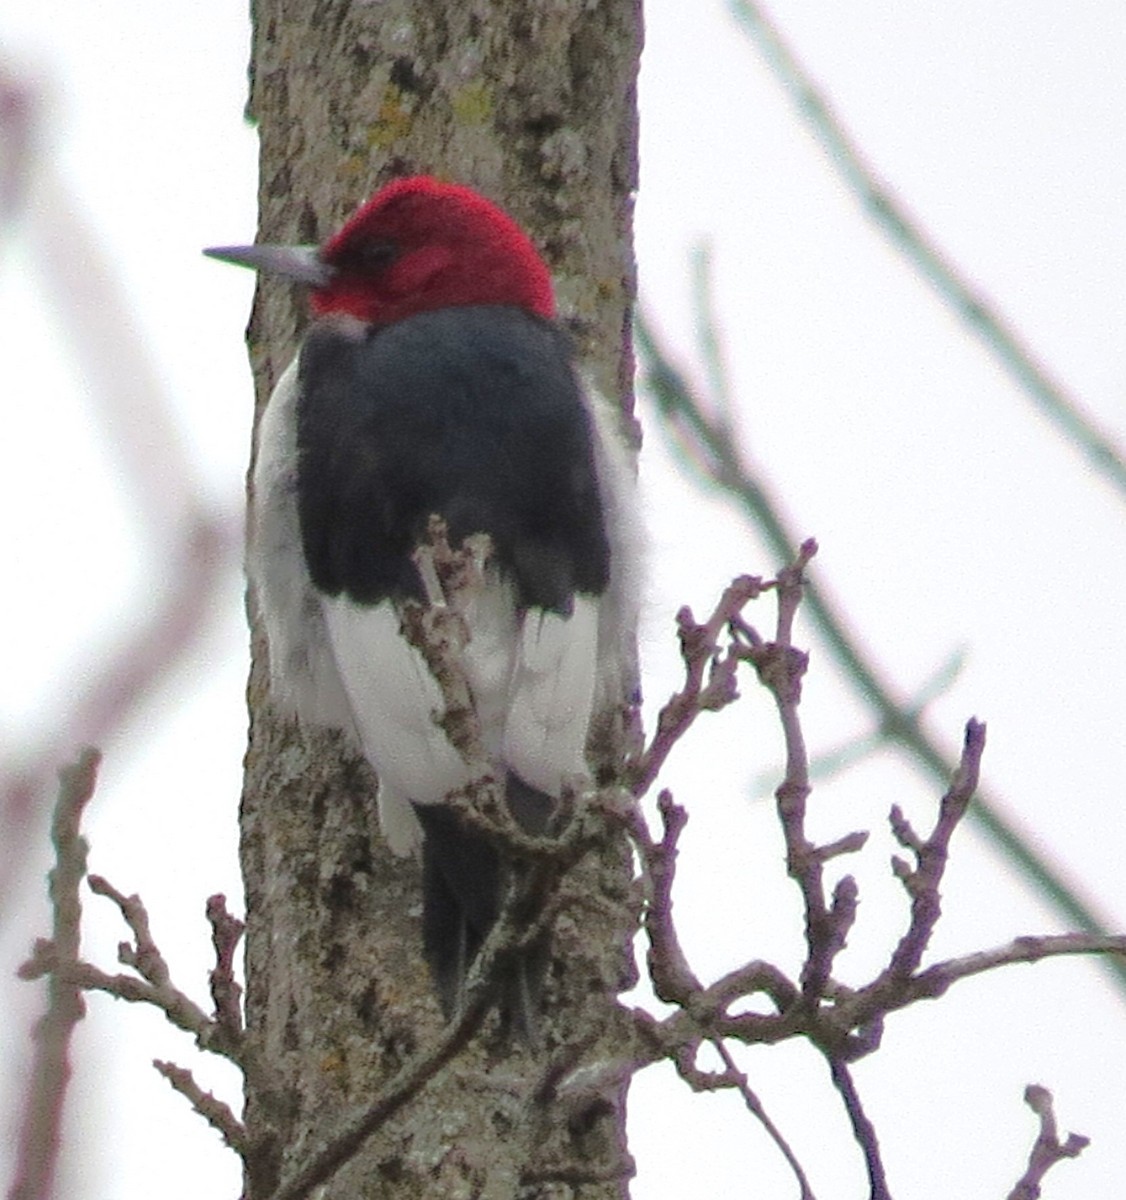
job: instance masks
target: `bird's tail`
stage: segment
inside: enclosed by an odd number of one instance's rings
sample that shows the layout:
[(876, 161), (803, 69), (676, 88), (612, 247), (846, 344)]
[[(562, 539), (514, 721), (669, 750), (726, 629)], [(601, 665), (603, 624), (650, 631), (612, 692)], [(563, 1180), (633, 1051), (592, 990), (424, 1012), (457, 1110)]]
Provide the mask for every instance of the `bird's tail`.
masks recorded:
[[(503, 862), (495, 846), (456, 813), (442, 804), (414, 806), (424, 833), (422, 852), (423, 898), (423, 945), (444, 1014), (448, 1020), (460, 1012), (467, 973), (497, 917), (511, 865)], [(550, 959), (550, 942), (546, 935), (517, 958), (500, 979), (499, 1004), (502, 1022), (524, 1039), (535, 1042), (544, 982)], [(547, 833), (555, 801), (509, 772), (505, 796), (514, 819), (524, 832), (535, 837)]]

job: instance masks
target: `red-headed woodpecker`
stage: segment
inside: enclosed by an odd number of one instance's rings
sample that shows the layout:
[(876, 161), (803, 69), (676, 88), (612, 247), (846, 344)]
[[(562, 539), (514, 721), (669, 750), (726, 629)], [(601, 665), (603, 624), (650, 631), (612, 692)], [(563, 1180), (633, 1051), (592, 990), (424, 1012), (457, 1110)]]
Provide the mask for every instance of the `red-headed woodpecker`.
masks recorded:
[[(386, 841), (400, 855), (422, 849), (424, 947), (446, 1015), (456, 1011), (465, 973), (497, 915), (503, 871), (493, 845), (469, 829), (442, 800), (468, 781), (466, 765), (437, 722), (443, 695), (420, 654), (401, 634), (401, 604), (425, 596), (413, 555), (434, 515), (444, 518), (452, 545), (487, 534), (488, 558), (465, 612), (469, 630), (465, 667), (487, 750), (513, 815), (527, 832), (543, 833), (564, 784), (588, 774), (584, 750), (593, 714), (621, 701), (635, 610), (637, 544), (632, 474), (616, 420), (579, 381), (567, 336), (556, 326), (550, 274), (527, 235), (503, 211), (469, 188), (413, 176), (384, 186), (320, 247), (251, 246), (208, 250), (212, 256), (285, 276), (308, 286), (315, 320), (260, 418), (247, 567), (268, 639), (272, 703), (307, 724), (338, 727), (353, 737), (379, 775), (379, 816)], [(524, 1008), (527, 978), (516, 995), (509, 991), (505, 1004)]]

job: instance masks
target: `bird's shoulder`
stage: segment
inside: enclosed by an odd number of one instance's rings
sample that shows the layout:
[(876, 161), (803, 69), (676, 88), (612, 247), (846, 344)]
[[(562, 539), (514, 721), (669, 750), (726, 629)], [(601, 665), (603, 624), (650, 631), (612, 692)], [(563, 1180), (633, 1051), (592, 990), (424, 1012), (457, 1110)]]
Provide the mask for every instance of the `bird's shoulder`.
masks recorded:
[(384, 406), (423, 413), (435, 406), (456, 411), (461, 404), (472, 404), (475, 421), (520, 411), (526, 421), (530, 415), (574, 410), (580, 401), (571, 339), (559, 325), (520, 309), (506, 306), (471, 306), (423, 312), (383, 327), (335, 317), (314, 322), (303, 341), (299, 359), (299, 385), (306, 414), (345, 409), (359, 416)]

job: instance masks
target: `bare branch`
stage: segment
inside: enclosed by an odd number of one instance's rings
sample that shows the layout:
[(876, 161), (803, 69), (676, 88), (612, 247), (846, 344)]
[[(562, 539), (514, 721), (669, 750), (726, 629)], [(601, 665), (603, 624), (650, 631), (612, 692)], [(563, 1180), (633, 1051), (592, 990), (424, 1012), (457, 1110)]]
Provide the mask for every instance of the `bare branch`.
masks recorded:
[(643, 925), (649, 941), (648, 968), (657, 996), (666, 1002), (687, 1005), (703, 986), (689, 966), (678, 937), (673, 917), (673, 890), (679, 837), (687, 821), (687, 812), (673, 801), (671, 793), (666, 789), (660, 793), (658, 803), (663, 825), (663, 835), (659, 844), (652, 841), (641, 813), (635, 810), (630, 816), (630, 832), (638, 846), (648, 893), (643, 918)]
[(940, 889), (948, 857), (950, 838), (966, 813), (977, 786), (986, 737), (986, 725), (972, 718), (966, 725), (962, 757), (949, 789), (942, 798), (938, 820), (930, 837), (921, 844), (897, 808), (891, 816), (893, 830), (900, 842), (915, 853), (918, 864), (916, 870), (896, 871), (912, 898), (912, 911), (909, 929), (896, 948), (888, 968), (888, 973), (901, 978), (910, 975), (917, 969), (941, 913)]
[(817, 1200), (802, 1167), (788, 1143), (770, 1118), (757, 1095), (750, 1086), (746, 1074), (739, 1070), (726, 1045), (719, 1039), (713, 1039), (712, 1044), (724, 1062), (731, 1083), (739, 1092), (748, 1110), (758, 1120), (784, 1157), (794, 1174), (800, 1189), (800, 1200)]
[(829, 1061), (832, 1080), (842, 1098), (855, 1138), (864, 1155), (869, 1181), (869, 1200), (891, 1200), (879, 1148), (879, 1141), (874, 1127), (865, 1112), (847, 1064), (839, 1058), (830, 1056)]
[(704, 244), (693, 249), (689, 262), (698, 349), (707, 373), (709, 392), (714, 401), (713, 421), (724, 433), (725, 439), (732, 442), (737, 441), (738, 431), (736, 427), (737, 405), (732, 389), (715, 307), (711, 249)]
[[(788, 557), (798, 539), (782, 517), (782, 506), (763, 477), (747, 462), (725, 426), (709, 416), (710, 408), (693, 390), (642, 317), (636, 324), (636, 340), (645, 372), (644, 386), (664, 417), (662, 428), (683, 446), (690, 461), (699, 464), (709, 482), (720, 484), (767, 539), (775, 554)], [(945, 782), (950, 776), (950, 757), (922, 728), (919, 711), (898, 701), (897, 690), (864, 653), (850, 631), (850, 623), (823, 587), (807, 584), (803, 600), (822, 637), (861, 700), (872, 709), (880, 729), (933, 778)], [(1066, 880), (1004, 813), (1000, 802), (979, 792), (970, 814), (1007, 859), (1060, 911), (1066, 921), (1090, 933), (1105, 934), (1108, 928), (1078, 887)], [(1122, 991), (1126, 994), (1126, 964), (1110, 962)]]
[(248, 1154), (249, 1146), (245, 1128), (228, 1105), (216, 1098), (212, 1093), (203, 1091), (190, 1071), (171, 1062), (153, 1059), (153, 1066), (177, 1092), (186, 1097), (194, 1110), (202, 1116), (222, 1137), (225, 1143), (243, 1158)]
[[(58, 1158), (64, 1102), (71, 1074), (70, 1047), (74, 1027), (86, 1011), (79, 987), (63, 973), (52, 973), (48, 982), (48, 1007), (34, 1029), (35, 1051), (27, 1094), (21, 1109), (24, 1118), (19, 1133), (14, 1184), (8, 1194), (10, 1200), (45, 1200), (49, 1197)], [(59, 789), (51, 827), (56, 861), (48, 880), (53, 913), (52, 952), (62, 964), (79, 963), (81, 905), (79, 889), (86, 870), (87, 844), (80, 834), (81, 816), (94, 791), (100, 756), (97, 750), (85, 749), (73, 764), (59, 771)]]
[(734, 675), (739, 658), (730, 651), (724, 654), (718, 642), (724, 629), (737, 619), (745, 605), (772, 585), (755, 576), (739, 576), (724, 592), (711, 615), (703, 625), (697, 624), (690, 608), (682, 607), (676, 617), (685, 675), (685, 685), (667, 701), (658, 715), (656, 732), (648, 745), (636, 760), (629, 765), (627, 773), (634, 795), (642, 797), (655, 780), (672, 749), (702, 711), (720, 709), (737, 698)]
[[(852, 736), (818, 751), (810, 758), (810, 776), (812, 781), (824, 782), (833, 779), (857, 763), (869, 758), (887, 745), (889, 735), (886, 729), (876, 728), (867, 732)], [(913, 694), (904, 704), (904, 711), (914, 720), (919, 720), (930, 705), (949, 690), (958, 679), (966, 663), (967, 654), (965, 648), (957, 648)], [(753, 795), (766, 795), (772, 792), (780, 768), (775, 768), (759, 773), (753, 778), (750, 788)]]
[(210, 974), (210, 989), (215, 1008), (215, 1019), (225, 1030), (234, 1043), (240, 1041), (244, 1032), (241, 988), (234, 976), (234, 956), (245, 929), (245, 924), (227, 911), (225, 895), (215, 894), (208, 899), (206, 909), (207, 918), (212, 928), (212, 940), (216, 956), (216, 965)]
[(1035, 406), (1126, 500), (1126, 462), (1111, 437), (1099, 428), (1079, 403), (1036, 357), (1033, 350), (982, 291), (973, 287), (967, 276), (908, 213), (888, 184), (874, 171), (827, 98), (770, 21), (762, 5), (748, 0), (730, 0), (731, 11), (796, 105), (798, 111), (866, 213), (983, 344)]
[(409, 643), (419, 651), (442, 694), (444, 709), (435, 718), (469, 768), (474, 778), (491, 778), (492, 773), (463, 659), (464, 651), (469, 639), (469, 628), (462, 611), (482, 585), (490, 547), (469, 541), (455, 551), (449, 544), (446, 522), (438, 516), (431, 516), (423, 543), (415, 551), (414, 560), (426, 585), (427, 602), (407, 601), (401, 606), (402, 632)]
[(863, 846), (867, 835), (854, 831), (828, 846), (820, 847), (810, 842), (805, 831), (806, 803), (811, 790), (808, 757), (799, 715), (802, 681), (809, 657), (793, 646), (793, 623), (805, 588), (804, 570), (817, 552), (817, 541), (807, 538), (794, 561), (780, 572), (777, 580), (778, 612), (775, 640), (766, 644), (745, 625), (738, 629), (745, 636), (740, 655), (753, 663), (763, 684), (774, 697), (782, 727), (786, 754), (785, 777), (775, 793), (778, 814), (786, 842), (788, 872), (799, 886), (803, 900), (808, 954), (801, 978), (805, 1006), (815, 1008), (830, 977), (833, 961), (845, 944), (846, 936), (855, 918), (857, 895), (855, 882), (847, 876), (838, 883), (831, 903), (826, 899), (822, 869), (827, 860)]
[[(99, 991), (127, 1002), (149, 1004), (160, 1009), (171, 1023), (181, 1030), (193, 1034), (200, 1046), (225, 1053), (214, 1044), (215, 1025), (195, 1002), (168, 982), (155, 983), (148, 978), (122, 974), (111, 975), (86, 962), (68, 960), (61, 957), (53, 941), (39, 940), (34, 947), (32, 956), (19, 970), (20, 977), (29, 980), (46, 975), (60, 980), (83, 991)], [(120, 943), (119, 956), (122, 962), (141, 972), (141, 962), (154, 976), (159, 977), (160, 968), (154, 966), (151, 956), (126, 943)], [(122, 898), (136, 902), (136, 897)]]
[(115, 903), (134, 936), (134, 943), (119, 942), (118, 957), (120, 962), (133, 968), (156, 989), (168, 986), (170, 974), (167, 964), (152, 937), (147, 910), (138, 895), (126, 896), (111, 885), (103, 876), (91, 875), (87, 881), (92, 892), (111, 900)]
[(269, 1074), (243, 1033), (241, 1015), (238, 1006), (239, 989), (231, 974), (234, 949), (243, 926), (227, 913), (221, 897), (212, 897), (208, 905), (218, 963), (211, 976), (217, 1014), (212, 1019), (197, 1003), (172, 983), (170, 969), (151, 933), (147, 911), (139, 896), (127, 896), (99, 875), (87, 877), (92, 891), (114, 901), (133, 935), (133, 942), (119, 942), (118, 961), (136, 971), (138, 975), (108, 974), (92, 964), (61, 953), (57, 940), (38, 939), (30, 958), (18, 971), (21, 978), (29, 980), (47, 975), (81, 991), (99, 991), (126, 1002), (152, 1005), (160, 1010), (171, 1024), (193, 1035), (199, 1048), (227, 1058), (244, 1072), (268, 1082)]
[(1063, 1159), (1077, 1157), (1089, 1143), (1089, 1138), (1071, 1132), (1064, 1143), (1059, 1142), (1051, 1091), (1039, 1085), (1028, 1085), (1024, 1095), (1025, 1101), (1038, 1117), (1040, 1122), (1040, 1132), (1030, 1152), (1027, 1169), (1008, 1196), (1007, 1200), (1038, 1200), (1041, 1195), (1040, 1185), (1048, 1170)]
[(901, 982), (893, 1002), (886, 996), (881, 1005), (887, 1012), (923, 998), (936, 998), (944, 994), (953, 983), (1003, 966), (1037, 962), (1047, 958), (1076, 955), (1108, 955), (1121, 959), (1126, 958), (1126, 935), (1092, 935), (1081, 932), (1059, 935), (1025, 936), (1016, 938), (1002, 946), (938, 963)]
[[(879, 1048), (886, 1015), (921, 999), (942, 994), (954, 981), (997, 967), (1062, 954), (1126, 954), (1126, 936), (1079, 934), (1017, 940), (1001, 948), (943, 962), (920, 972), (919, 965), (941, 913), (940, 891), (953, 833), (967, 813), (978, 783), (986, 726), (973, 719), (967, 723), (961, 760), (942, 799), (932, 833), (923, 839), (896, 806), (890, 818), (895, 839), (914, 857), (914, 866), (898, 859), (893, 864), (911, 899), (910, 925), (876, 980), (854, 991), (832, 979), (832, 967), (857, 917), (859, 894), (853, 877), (841, 876), (828, 899), (823, 874), (824, 863), (863, 847), (867, 834), (855, 831), (818, 847), (805, 832), (806, 804), (810, 789), (807, 758), (799, 711), (806, 656), (792, 645), (793, 623), (804, 591), (804, 570), (817, 548), (810, 540), (773, 584), (756, 581), (756, 591), (774, 588), (779, 599), (775, 640), (767, 642), (741, 617), (742, 602), (729, 610), (730, 588), (716, 611), (724, 613), (732, 640), (721, 661), (751, 662), (776, 702), (786, 744), (786, 776), (777, 791), (777, 809), (787, 848), (787, 865), (804, 899), (807, 952), (798, 989), (773, 965), (753, 960), (705, 987), (688, 964), (674, 923), (673, 898), (678, 840), (688, 816), (666, 790), (659, 797), (663, 836), (655, 842), (642, 815), (635, 808), (619, 813), (638, 851), (646, 890), (644, 924), (649, 941), (649, 969), (658, 996), (678, 1009), (662, 1020), (634, 1011), (635, 1043), (617, 1061), (600, 1064), (603, 1077), (616, 1078), (663, 1058), (672, 1061), (681, 1077), (696, 1091), (737, 1086), (757, 1117), (761, 1108), (725, 1053), (724, 1038), (751, 1044), (769, 1044), (804, 1035), (825, 1054), (867, 1165), (872, 1200), (890, 1199), (876, 1134), (862, 1107), (848, 1064)], [(686, 699), (690, 716), (701, 709), (695, 698), (703, 692), (700, 662), (720, 662), (717, 634), (686, 619), (680, 625), (689, 682), (665, 710)], [(726, 1069), (717, 1073), (699, 1068), (696, 1059), (705, 1041), (719, 1047)], [(735, 1006), (762, 994), (770, 999), (774, 1012), (746, 1011)]]

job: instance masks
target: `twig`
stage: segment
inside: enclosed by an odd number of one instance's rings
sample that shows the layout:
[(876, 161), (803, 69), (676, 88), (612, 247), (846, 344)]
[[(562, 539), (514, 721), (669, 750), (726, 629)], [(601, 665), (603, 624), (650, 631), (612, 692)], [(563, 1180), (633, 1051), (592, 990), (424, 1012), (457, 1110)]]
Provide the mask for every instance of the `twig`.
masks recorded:
[(687, 821), (686, 811), (674, 803), (671, 793), (666, 789), (659, 794), (658, 805), (663, 827), (662, 839), (658, 844), (650, 838), (643, 815), (635, 809), (630, 815), (629, 829), (640, 852), (643, 875), (648, 891), (643, 917), (643, 924), (649, 943), (647, 958), (650, 976), (657, 996), (667, 1002), (687, 1006), (703, 987), (692, 971), (679, 941), (674, 920), (672, 895), (680, 835)]
[(209, 977), (211, 994), (215, 1007), (215, 1020), (235, 1043), (242, 1039), (244, 1031), (241, 996), (243, 991), (234, 976), (234, 956), (245, 929), (244, 923), (231, 915), (226, 908), (226, 897), (216, 893), (208, 899), (206, 909), (207, 918), (212, 928), (212, 940), (216, 956), (216, 965)]
[[(940, 962), (901, 982), (892, 995), (881, 995), (877, 1007), (885, 1012), (904, 1007), (919, 999), (940, 997), (956, 982), (1003, 966), (1038, 962), (1048, 958), (1077, 955), (1111, 956), (1120, 960), (1126, 959), (1126, 935), (1094, 935), (1083, 933), (1070, 933), (1059, 935), (1021, 936), (999, 947)], [(868, 988), (855, 993), (852, 1003), (858, 1011), (868, 1009)]]
[(800, 1188), (800, 1200), (817, 1200), (799, 1161), (786, 1140), (764, 1109), (759, 1098), (750, 1086), (746, 1074), (739, 1070), (727, 1047), (721, 1039), (712, 1039), (712, 1044), (725, 1064), (728, 1076), (740, 1094), (746, 1107), (760, 1123), (774, 1142), (793, 1172)]
[(138, 975), (110, 974), (87, 962), (61, 954), (56, 941), (41, 939), (36, 942), (30, 959), (19, 968), (19, 976), (27, 981), (47, 975), (83, 991), (98, 991), (131, 1003), (149, 1004), (159, 1009), (171, 1024), (193, 1035), (199, 1048), (221, 1055), (246, 1072), (261, 1069), (245, 1040), (226, 1023), (209, 1017), (203, 1009), (172, 983), (167, 963), (151, 935), (147, 911), (139, 896), (126, 896), (100, 876), (88, 876), (90, 889), (115, 903), (133, 934), (134, 942), (119, 942), (118, 955), (120, 962), (136, 971)]
[[(786, 844), (788, 871), (800, 887), (805, 911), (807, 954), (798, 989), (772, 964), (752, 961), (705, 987), (688, 964), (674, 923), (673, 898), (678, 842), (688, 814), (664, 790), (658, 802), (664, 832), (657, 842), (636, 808), (619, 813), (638, 851), (645, 888), (644, 926), (649, 940), (649, 970), (657, 995), (678, 1010), (661, 1021), (635, 1010), (633, 1046), (619, 1059), (599, 1064), (600, 1078), (619, 1078), (662, 1058), (672, 1061), (681, 1077), (696, 1090), (741, 1086), (728, 1054), (723, 1072), (710, 1072), (696, 1065), (700, 1046), (709, 1041), (725, 1053), (724, 1038), (751, 1044), (769, 1044), (804, 1035), (824, 1053), (866, 1161), (872, 1200), (891, 1200), (876, 1134), (862, 1107), (848, 1064), (878, 1049), (887, 1015), (919, 1000), (944, 993), (956, 980), (1004, 965), (1065, 954), (1126, 954), (1126, 936), (1078, 934), (1017, 939), (1009, 945), (918, 969), (941, 912), (941, 888), (952, 835), (967, 812), (978, 783), (986, 726), (973, 719), (967, 723), (961, 760), (941, 801), (933, 832), (924, 840), (896, 806), (891, 818), (895, 838), (915, 857), (915, 866), (893, 859), (893, 866), (912, 900), (908, 929), (890, 955), (887, 967), (867, 986), (853, 990), (832, 980), (832, 966), (855, 921), (859, 896), (854, 879), (840, 877), (829, 900), (826, 896), (823, 867), (830, 859), (861, 849), (868, 835), (855, 831), (822, 846), (810, 841), (805, 831), (806, 802), (810, 792), (807, 758), (799, 711), (806, 657), (793, 646), (793, 624), (805, 588), (804, 571), (817, 548), (810, 540), (773, 583), (756, 582), (757, 592), (773, 587), (779, 599), (775, 640), (767, 642), (741, 616), (742, 603), (732, 609), (722, 601), (715, 611), (725, 615), (732, 642), (721, 652), (716, 630), (681, 621), (687, 684), (668, 705), (668, 749), (701, 709), (703, 663), (750, 661), (775, 700), (785, 737), (786, 775), (775, 795)], [(770, 998), (774, 1012), (730, 1011), (737, 1002), (761, 995)], [(757, 1114), (757, 1099), (742, 1080), (745, 1103)], [(688, 723), (676, 710), (683, 702)]]
[(690, 608), (682, 607), (676, 617), (685, 673), (685, 685), (667, 701), (658, 715), (656, 731), (649, 744), (627, 770), (630, 786), (636, 797), (643, 796), (656, 778), (673, 747), (687, 731), (701, 711), (720, 709), (737, 698), (734, 677), (738, 659), (733, 653), (722, 654), (719, 645), (720, 635), (739, 615), (745, 605), (771, 585), (754, 576), (739, 576), (724, 592), (711, 615), (703, 625), (697, 624)]
[[(85, 874), (87, 847), (78, 830), (81, 812), (92, 791), (97, 754), (89, 750), (75, 767), (62, 774), (63, 786), (53, 822), (58, 864), (50, 876), (55, 928), (51, 939), (38, 939), (17, 974), (26, 981), (48, 976), (52, 1003), (57, 995), (67, 1001), (70, 1024), (84, 1012), (81, 992), (99, 991), (126, 1002), (147, 1004), (159, 1009), (172, 1025), (193, 1035), (200, 1049), (223, 1056), (240, 1068), (260, 1096), (272, 1101), (282, 1100), (274, 1074), (245, 1035), (241, 1009), (241, 990), (234, 978), (234, 956), (245, 927), (227, 911), (224, 896), (211, 896), (206, 905), (217, 962), (209, 977), (216, 1012), (213, 1018), (173, 983), (168, 965), (153, 936), (146, 907), (137, 895), (126, 895), (100, 876)], [(118, 944), (118, 960), (137, 974), (110, 974), (79, 958), (79, 887), (84, 876), (93, 892), (115, 903), (133, 938)], [(245, 1131), (227, 1106), (198, 1087), (190, 1072), (173, 1064), (158, 1061), (154, 1065), (224, 1137), (242, 1156), (251, 1152)], [(36, 1060), (35, 1085), (60, 1110), (68, 1072), (64, 1045), (54, 1051), (57, 1063)], [(10, 1193), (10, 1200), (39, 1200), (47, 1194), (41, 1185), (29, 1183)], [(44, 1104), (33, 1094), (26, 1105), (29, 1127)], [(35, 1143), (41, 1147), (57, 1136), (58, 1111), (54, 1113), (55, 1133), (38, 1133)]]
[[(824, 748), (811, 755), (809, 769), (811, 781), (825, 782), (843, 773), (857, 763), (870, 757), (885, 747), (888, 740), (887, 730), (875, 728), (867, 732), (856, 735)], [(946, 693), (958, 679), (965, 665), (967, 656), (964, 648), (957, 648), (948, 657), (903, 705), (903, 710), (913, 720), (919, 720), (933, 701)], [(748, 787), (754, 797), (765, 796), (772, 792), (779, 773), (779, 768), (772, 768), (755, 776)]]
[(847, 1064), (839, 1058), (830, 1056), (829, 1061), (831, 1075), (834, 1085), (841, 1096), (856, 1140), (863, 1152), (869, 1180), (870, 1200), (891, 1200), (879, 1148), (879, 1141), (874, 1127), (865, 1112)]
[(895, 871), (912, 897), (912, 910), (909, 928), (894, 952), (888, 970), (893, 976), (906, 977), (917, 969), (941, 913), (940, 887), (947, 862), (950, 838), (966, 813), (978, 784), (981, 760), (986, 740), (986, 725), (972, 718), (966, 725), (961, 761), (948, 790), (941, 800), (939, 816), (930, 838), (920, 844), (896, 805), (892, 813), (892, 826), (901, 844), (914, 852), (918, 866), (912, 871), (899, 859), (894, 860)]
[(466, 544), (455, 550), (450, 547), (445, 520), (431, 515), (424, 540), (413, 556), (426, 592), (426, 601), (407, 600), (399, 608), (403, 637), (419, 652), (441, 693), (443, 708), (435, 719), (466, 766), (469, 781), (462, 792), (468, 808), (484, 815), (488, 824), (516, 837), (520, 831), (510, 814), (486, 748), (463, 655), (471, 633), (462, 611), (481, 582), (481, 548)]
[(808, 757), (799, 716), (801, 684), (809, 659), (793, 645), (793, 623), (805, 588), (804, 570), (817, 552), (817, 543), (811, 538), (803, 543), (795, 560), (779, 573), (776, 586), (778, 597), (778, 616), (774, 642), (764, 643), (749, 626), (738, 626), (744, 640), (740, 654), (754, 664), (762, 683), (774, 696), (783, 732), (786, 755), (785, 775), (776, 792), (777, 811), (786, 842), (788, 872), (802, 892), (808, 953), (802, 974), (803, 1001), (811, 1011), (816, 1007), (829, 980), (833, 961), (842, 948), (855, 916), (857, 900), (856, 884), (848, 875), (838, 882), (831, 903), (826, 900), (823, 878), (824, 863), (833, 857), (859, 849), (866, 841), (866, 833), (851, 833), (828, 846), (816, 846), (805, 833), (806, 804), (810, 791)]
[(1024, 1094), (1025, 1101), (1038, 1117), (1040, 1122), (1039, 1134), (1030, 1152), (1027, 1169), (1009, 1194), (1007, 1200), (1038, 1200), (1041, 1195), (1040, 1185), (1048, 1170), (1063, 1159), (1077, 1157), (1090, 1142), (1086, 1136), (1070, 1133), (1064, 1143), (1059, 1142), (1051, 1091), (1039, 1085), (1028, 1085)]
[(710, 246), (700, 245), (693, 250), (689, 260), (693, 310), (696, 316), (697, 342), (707, 375), (709, 391), (714, 403), (713, 421), (729, 441), (738, 442), (736, 423), (737, 412), (714, 303), (714, 289), (712, 285), (712, 255)]
[(155, 1059), (152, 1065), (169, 1083), (175, 1091), (186, 1097), (194, 1110), (202, 1116), (221, 1136), (226, 1144), (244, 1159), (249, 1152), (249, 1143), (245, 1127), (237, 1118), (229, 1106), (201, 1088), (190, 1071), (171, 1062)]
[(979, 339), (1034, 405), (1126, 500), (1126, 463), (1110, 435), (1099, 429), (1077, 400), (1054, 378), (1006, 318), (909, 215), (887, 183), (880, 179), (807, 69), (800, 63), (760, 4), (747, 0), (730, 0), (731, 11), (790, 96), (804, 120), (866, 213)]
[[(74, 1028), (86, 1011), (79, 986), (62, 972), (52, 972), (48, 981), (48, 1007), (34, 1029), (35, 1051), (28, 1090), (21, 1110), (24, 1119), (19, 1133), (14, 1182), (8, 1194), (10, 1200), (45, 1200), (49, 1195), (58, 1159), (63, 1108), (71, 1073), (70, 1046)], [(60, 771), (58, 795), (52, 822), (52, 839), (57, 860), (48, 880), (53, 913), (52, 952), (61, 963), (77, 964), (80, 946), (81, 904), (79, 890), (86, 868), (87, 844), (80, 834), (81, 816), (94, 791), (100, 756), (97, 750), (85, 749), (74, 763)]]

